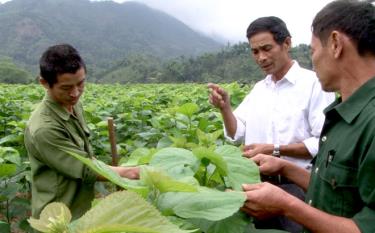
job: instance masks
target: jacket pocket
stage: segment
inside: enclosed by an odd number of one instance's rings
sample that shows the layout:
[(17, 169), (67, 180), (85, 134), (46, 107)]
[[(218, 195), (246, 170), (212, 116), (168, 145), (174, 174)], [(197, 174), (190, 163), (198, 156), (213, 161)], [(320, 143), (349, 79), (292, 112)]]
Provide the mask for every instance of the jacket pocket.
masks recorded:
[(319, 178), (324, 182), (324, 186), (326, 191), (325, 196), (326, 200), (330, 202), (333, 212), (341, 216), (347, 217), (351, 217), (363, 207), (363, 205), (359, 194), (358, 183), (358, 170), (354, 168), (346, 166), (332, 162), (330, 162), (326, 168), (322, 169), (324, 171), (320, 172)]

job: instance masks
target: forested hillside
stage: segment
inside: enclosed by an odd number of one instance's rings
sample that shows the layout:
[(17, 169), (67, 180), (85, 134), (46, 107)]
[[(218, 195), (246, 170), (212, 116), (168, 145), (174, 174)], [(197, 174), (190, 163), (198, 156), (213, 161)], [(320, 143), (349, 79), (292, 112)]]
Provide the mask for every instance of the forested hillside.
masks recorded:
[[(141, 55), (131, 56), (120, 62), (114, 66), (107, 72), (101, 73), (97, 81), (101, 83), (141, 83), (158, 82), (167, 83), (171, 82), (175, 83), (186, 82), (222, 82), (226, 83), (230, 82), (251, 83), (258, 81), (264, 77), (263, 73), (252, 58), (248, 43), (241, 43), (233, 45), (229, 45), (216, 53), (207, 53), (195, 58), (191, 57), (182, 56), (178, 58), (163, 62), (153, 56), (145, 56)], [(291, 57), (299, 62), (301, 66), (312, 69), (309, 46), (302, 44), (291, 49)]]
[[(135, 2), (127, 2), (120, 4), (111, 1), (97, 2), (91, 2), (87, 0), (13, 0), (0, 6), (0, 82), (11, 83), (28, 83), (35, 79), (38, 73), (38, 60), (41, 54), (48, 46), (58, 43), (71, 43), (80, 51), (87, 64), (89, 81), (99, 83), (132, 83), (231, 82), (235, 81), (248, 83), (256, 81), (262, 78), (263, 74), (251, 57), (250, 51), (247, 43), (222, 45), (217, 42), (194, 31), (178, 20), (164, 13)], [(291, 55), (306, 67), (311, 68), (308, 45), (300, 45), (292, 49)]]
[(0, 56), (6, 56), (12, 58), (15, 63), (31, 72), (35, 72), (38, 59), (41, 53), (49, 46), (56, 43), (71, 43), (80, 51), (87, 62), (92, 74), (106, 69), (115, 63), (127, 57), (131, 54), (152, 54), (158, 58), (168, 59), (182, 55), (189, 56), (194, 56), (211, 51), (217, 51), (223, 46), (212, 39), (194, 31), (176, 18), (142, 4), (134, 2), (126, 2), (121, 4), (110, 1), (98, 2), (91, 2), (87, 0), (13, 0), (4, 4), (0, 4)]

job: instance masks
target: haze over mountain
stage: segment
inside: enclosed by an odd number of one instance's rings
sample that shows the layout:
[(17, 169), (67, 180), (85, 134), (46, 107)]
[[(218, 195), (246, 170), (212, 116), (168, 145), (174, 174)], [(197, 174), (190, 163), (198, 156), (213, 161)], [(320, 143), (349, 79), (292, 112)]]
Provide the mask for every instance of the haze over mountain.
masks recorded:
[(89, 69), (93, 69), (98, 73), (130, 55), (139, 53), (152, 55), (164, 59), (180, 56), (195, 56), (207, 52), (217, 51), (223, 46), (212, 39), (194, 31), (180, 21), (160, 11), (148, 7), (140, 3), (132, 2), (126, 2), (121, 4), (112, 2), (91, 2), (87, 0), (14, 0), (0, 5), (0, 57), (11, 57), (15, 63), (35, 73), (40, 55), (48, 46), (58, 43), (70, 43), (80, 51), (88, 64)]

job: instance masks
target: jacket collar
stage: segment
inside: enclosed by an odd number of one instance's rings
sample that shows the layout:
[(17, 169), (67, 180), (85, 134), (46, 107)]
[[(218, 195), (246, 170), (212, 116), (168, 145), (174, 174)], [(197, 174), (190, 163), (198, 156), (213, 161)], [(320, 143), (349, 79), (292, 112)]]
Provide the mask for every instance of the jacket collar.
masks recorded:
[(340, 116), (349, 124), (355, 119), (372, 99), (375, 98), (375, 77), (368, 81), (364, 84), (349, 97), (346, 101), (342, 102), (341, 98), (334, 101), (331, 105), (326, 108), (324, 112), (326, 113), (334, 109), (335, 109)]
[[(69, 112), (58, 103), (47, 93), (46, 93), (43, 100), (50, 109), (54, 112), (62, 119), (66, 121), (70, 118), (72, 114)], [(74, 111), (76, 107), (77, 106), (73, 106)]]

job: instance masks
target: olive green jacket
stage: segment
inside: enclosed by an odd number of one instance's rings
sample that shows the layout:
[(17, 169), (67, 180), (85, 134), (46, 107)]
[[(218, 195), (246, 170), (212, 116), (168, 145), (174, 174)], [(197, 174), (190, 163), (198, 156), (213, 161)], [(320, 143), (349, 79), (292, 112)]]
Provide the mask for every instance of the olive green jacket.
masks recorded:
[(92, 157), (92, 152), (89, 142), (89, 130), (84, 120), (82, 107), (80, 103), (74, 106), (74, 115), (70, 113), (57, 103), (47, 94), (42, 102), (34, 111), (31, 115), (26, 128), (24, 141), (30, 161), (31, 171), (32, 195), (32, 216), (38, 218), (43, 208), (48, 204), (52, 202), (61, 202), (67, 205), (72, 213), (73, 219), (80, 217), (91, 207), (91, 203), (94, 197), (94, 185), (96, 176), (89, 168), (66, 152), (68, 150), (77, 153), (86, 157)]

